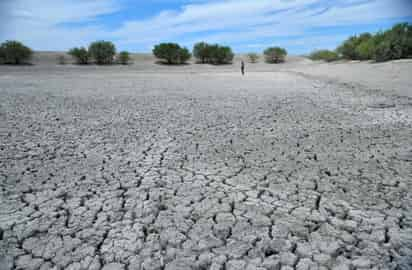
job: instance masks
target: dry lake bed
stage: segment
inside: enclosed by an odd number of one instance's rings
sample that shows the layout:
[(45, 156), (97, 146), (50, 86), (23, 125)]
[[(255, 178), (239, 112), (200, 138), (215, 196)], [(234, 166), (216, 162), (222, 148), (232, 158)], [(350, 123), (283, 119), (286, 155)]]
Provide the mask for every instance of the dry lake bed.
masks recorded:
[(0, 67), (0, 269), (182, 270), (246, 270), (383, 269), (403, 270), (412, 269), (412, 91), (411, 62), (322, 64), (296, 59), (279, 67), (262, 64), (248, 65), (246, 76), (241, 77), (238, 65), (214, 67), (193, 64), (181, 67), (167, 67), (153, 64), (149, 56), (129, 67), (61, 66), (46, 63), (23, 67)]

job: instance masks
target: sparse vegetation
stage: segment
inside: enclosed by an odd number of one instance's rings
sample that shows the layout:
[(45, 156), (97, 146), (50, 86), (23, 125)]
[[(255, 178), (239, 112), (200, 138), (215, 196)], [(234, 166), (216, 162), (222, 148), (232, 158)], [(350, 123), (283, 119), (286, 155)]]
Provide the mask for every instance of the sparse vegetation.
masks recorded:
[(65, 56), (63, 55), (59, 55), (57, 58), (57, 63), (60, 65), (66, 65), (67, 62)]
[(180, 47), (180, 45), (175, 43), (162, 43), (160, 44), (155, 46), (153, 50), (153, 54), (158, 58), (166, 61), (168, 65), (173, 64), (184, 64), (190, 59), (191, 55), (188, 49)]
[(26, 63), (31, 59), (33, 52), (30, 48), (18, 41), (6, 41), (0, 45), (0, 63), (7, 64), (12, 64), (17, 65)]
[(278, 47), (269, 47), (271, 48), (267, 48), (264, 52), (265, 60), (267, 63), (283, 63), (285, 60), (286, 55), (287, 57), (287, 53), (286, 49)]
[(205, 42), (201, 42), (194, 45), (193, 53), (200, 63), (204, 64), (206, 63), (219, 65), (217, 64), (228, 64), (232, 62), (234, 57), (234, 53), (233, 53), (231, 48), (227, 46), (223, 46), (216, 44), (211, 45)]
[(81, 65), (85, 65), (89, 63), (89, 52), (83, 47), (79, 47), (81, 48), (73, 48), (67, 53), (70, 55), (75, 59), (76, 63)]
[(96, 41), (91, 44), (90, 43), (89, 50), (88, 50), (90, 55), (96, 62), (96, 64), (101, 65), (108, 65), (113, 63), (114, 57), (116, 53), (116, 49), (114, 44), (112, 42), (106, 41)]
[(317, 61), (322, 60), (328, 62), (330, 62), (338, 60), (339, 56), (338, 55), (335, 51), (325, 50), (318, 50), (313, 52), (309, 55), (309, 59)]
[(259, 59), (259, 55), (256, 53), (248, 53), (247, 56), (250, 63), (257, 63), (258, 59)]
[(118, 56), (118, 62), (123, 65), (125, 65), (129, 64), (130, 60), (131, 60), (130, 55), (130, 53), (126, 51), (121, 51)]

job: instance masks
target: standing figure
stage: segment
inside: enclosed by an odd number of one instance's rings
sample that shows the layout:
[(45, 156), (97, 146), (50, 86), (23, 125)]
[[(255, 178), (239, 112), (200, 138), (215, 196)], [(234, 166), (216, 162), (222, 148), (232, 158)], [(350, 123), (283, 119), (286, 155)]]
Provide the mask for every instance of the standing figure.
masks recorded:
[(241, 72), (243, 76), (245, 72), (245, 65), (243, 59), (241, 62)]

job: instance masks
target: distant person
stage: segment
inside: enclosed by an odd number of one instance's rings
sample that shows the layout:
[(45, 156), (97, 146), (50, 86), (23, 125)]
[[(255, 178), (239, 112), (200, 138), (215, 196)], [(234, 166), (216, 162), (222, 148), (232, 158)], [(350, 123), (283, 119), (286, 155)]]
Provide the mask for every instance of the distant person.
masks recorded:
[(245, 64), (243, 60), (241, 62), (241, 72), (243, 76), (245, 72)]

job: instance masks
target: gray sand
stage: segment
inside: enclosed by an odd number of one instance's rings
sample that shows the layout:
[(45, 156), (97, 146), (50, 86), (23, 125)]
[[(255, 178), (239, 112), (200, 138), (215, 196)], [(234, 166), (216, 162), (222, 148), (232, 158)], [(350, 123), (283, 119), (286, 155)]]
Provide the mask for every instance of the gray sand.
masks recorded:
[[(329, 64), (318, 64), (296, 59), (284, 65), (247, 65), (247, 74), (242, 78), (238, 65), (220, 67), (193, 65), (170, 68), (156, 65), (149, 58), (130, 67), (58, 66), (45, 63), (30, 67), (0, 67), (0, 269), (143, 269), (147, 270), (196, 269), (283, 269), (412, 269), (412, 98), (402, 94), (411, 81), (407, 71), (399, 72), (401, 84), (386, 88), (390, 83), (383, 71), (371, 72), (371, 64), (360, 64), (362, 68), (335, 67), (336, 74), (327, 74)], [(347, 74), (339, 75), (340, 70), (363, 71), (380, 77), (360, 80)], [(410, 70), (411, 64), (400, 63), (402, 70)]]

